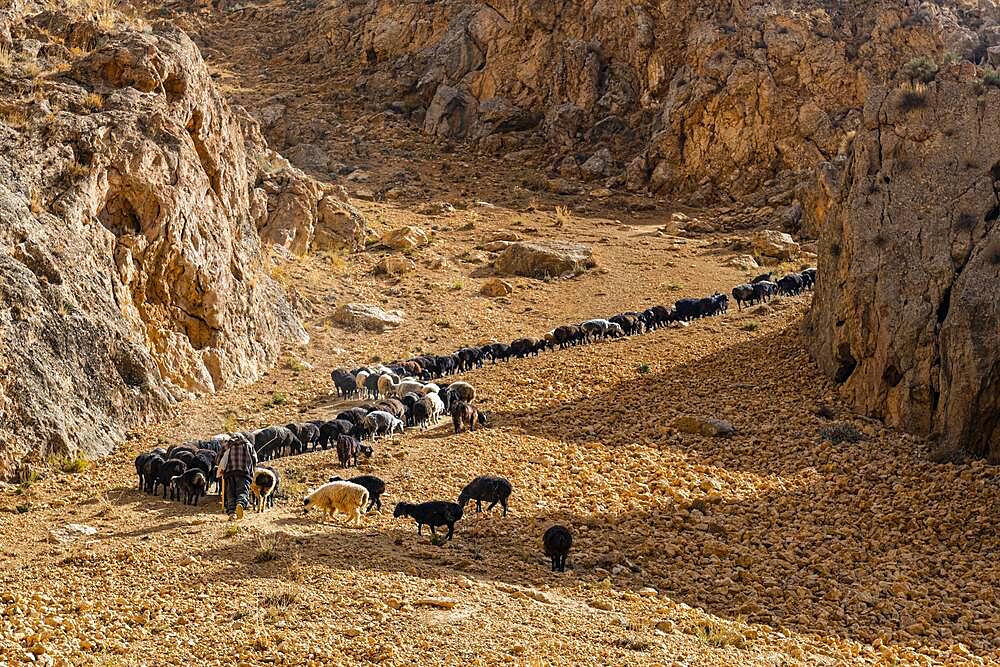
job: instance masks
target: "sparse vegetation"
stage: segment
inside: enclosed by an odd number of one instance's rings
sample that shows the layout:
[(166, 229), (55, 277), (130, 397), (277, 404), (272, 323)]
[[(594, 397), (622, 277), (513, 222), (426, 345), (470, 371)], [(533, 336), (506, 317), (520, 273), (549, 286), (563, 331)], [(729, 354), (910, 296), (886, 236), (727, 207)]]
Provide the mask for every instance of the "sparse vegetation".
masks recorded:
[(89, 467), (90, 463), (87, 459), (80, 455), (73, 457), (60, 457), (56, 458), (51, 461), (52, 465), (57, 468), (62, 472), (70, 474), (77, 474), (83, 472)]
[(264, 403), (263, 407), (268, 408), (278, 407), (284, 405), (288, 402), (288, 398), (286, 394), (279, 391), (275, 391), (268, 400)]
[(460, 279), (457, 279), (452, 282), (450, 287), (451, 291), (458, 291), (463, 290), (465, 286), (464, 281)]
[(638, 365), (637, 369), (640, 374), (646, 374), (650, 372), (650, 365), (647, 363), (642, 363)]
[(235, 523), (228, 523), (224, 529), (223, 533), (224, 537), (229, 538), (235, 537), (240, 531), (240, 526)]
[(31, 509), (31, 503), (20, 503), (15, 506), (15, 512), (18, 514), (23, 514), (29, 512)]
[(732, 647), (741, 649), (746, 645), (746, 641), (743, 635), (730, 628), (718, 621), (707, 619), (698, 623), (694, 628), (692, 634), (703, 643), (714, 648), (721, 648)]
[(83, 103), (84, 106), (92, 111), (98, 110), (103, 107), (103, 97), (97, 93), (90, 93), (84, 98)]
[(228, 433), (232, 433), (240, 430), (236, 413), (232, 411), (228, 411), (224, 417), (222, 428), (223, 432)]
[(292, 357), (287, 359), (285, 363), (286, 368), (292, 371), (297, 374), (307, 370), (307, 366), (302, 362), (296, 358)]
[(5, 73), (9, 73), (13, 64), (13, 57), (9, 47), (0, 44), (0, 72)]
[(292, 606), (298, 599), (298, 594), (290, 587), (278, 593), (272, 593), (265, 596), (262, 601), (263, 606), (269, 608), (279, 608), (283, 609)]
[(759, 328), (760, 324), (755, 320), (751, 320), (744, 323), (739, 328), (744, 331), (751, 332), (755, 331)]
[(29, 487), (41, 478), (40, 473), (32, 468), (29, 463), (23, 463), (18, 466), (16, 476), (17, 482), (25, 488)]
[(548, 180), (542, 175), (536, 172), (532, 172), (524, 177), (522, 180), (522, 185), (526, 188), (533, 191), (543, 191), (547, 189), (548, 185)]
[(986, 68), (983, 72), (981, 79), (981, 81), (984, 86), (996, 87), (1000, 88), (1000, 70), (990, 68)]
[(907, 78), (912, 83), (930, 83), (935, 79), (939, 69), (934, 59), (926, 56), (921, 56), (912, 59), (905, 64), (901, 70), (901, 74)]
[(65, 173), (72, 179), (82, 178), (90, 174), (90, 168), (75, 161), (73, 161), (67, 165)]
[(438, 533), (436, 534), (432, 534), (430, 538), (430, 544), (437, 546), (443, 546), (448, 543), (444, 533)]
[(282, 545), (282, 541), (280, 535), (268, 534), (269, 535), (257, 536), (258, 551), (253, 558), (253, 562), (258, 564), (269, 562), (276, 560), (280, 557), (280, 550)]
[(839, 422), (839, 423), (820, 429), (819, 434), (825, 439), (835, 444), (840, 444), (844, 442), (855, 443), (861, 440), (863, 436), (861, 432), (851, 424), (846, 422)]
[(555, 206), (555, 227), (561, 227), (565, 224), (571, 221), (572, 218), (568, 208), (563, 206)]

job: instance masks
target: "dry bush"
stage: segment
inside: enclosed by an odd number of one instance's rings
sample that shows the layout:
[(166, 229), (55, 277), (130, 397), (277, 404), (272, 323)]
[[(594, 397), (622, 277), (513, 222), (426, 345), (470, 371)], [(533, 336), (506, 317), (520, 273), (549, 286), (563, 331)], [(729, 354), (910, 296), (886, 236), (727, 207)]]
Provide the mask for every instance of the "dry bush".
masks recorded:
[(253, 558), (253, 563), (261, 563), (270, 562), (278, 559), (283, 545), (283, 540), (280, 535), (270, 534), (257, 536), (258, 551)]
[(92, 111), (101, 109), (103, 106), (103, 97), (97, 93), (90, 93), (83, 99), (83, 105)]
[(561, 227), (565, 224), (571, 221), (572, 218), (568, 208), (561, 206), (556, 206), (555, 211), (555, 217), (556, 221), (554, 226)]
[(23, 128), (27, 126), (29, 122), (28, 118), (21, 107), (11, 107), (0, 110), (0, 119), (5, 124), (13, 128)]
[(0, 72), (5, 73), (9, 73), (13, 65), (14, 60), (12, 53), (8, 47), (0, 45)]
[(66, 168), (66, 174), (72, 179), (87, 177), (90, 173), (90, 167), (83, 165), (76, 161), (75, 161), (68, 164)]

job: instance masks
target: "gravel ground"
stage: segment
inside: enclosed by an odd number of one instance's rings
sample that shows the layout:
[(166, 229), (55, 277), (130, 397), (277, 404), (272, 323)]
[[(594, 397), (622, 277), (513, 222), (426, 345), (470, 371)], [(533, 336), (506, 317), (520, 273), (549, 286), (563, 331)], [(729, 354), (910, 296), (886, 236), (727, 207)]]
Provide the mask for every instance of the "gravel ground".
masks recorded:
[[(513, 664), (645, 665), (1000, 664), (998, 534), (990, 509), (1000, 506), (996, 469), (981, 464), (929, 464), (926, 443), (849, 413), (804, 353), (799, 328), (808, 295), (671, 329), (488, 367), (467, 374), (492, 418), (491, 428), (454, 436), (446, 425), (377, 443), (375, 456), (356, 471), (381, 475), (388, 483), (385, 508), (356, 529), (301, 513), (301, 494), (335, 472), (335, 452), (316, 452), (276, 462), (289, 494), (270, 512), (245, 517), (233, 535), (213, 496), (194, 509), (135, 491), (130, 459), (153, 445), (213, 434), (234, 423), (241, 428), (326, 416), (336, 411), (327, 376), (334, 365), (540, 333), (560, 324), (730, 287), (745, 276), (724, 263), (733, 254), (724, 238), (679, 239), (657, 235), (647, 219), (579, 218), (559, 227), (551, 210), (509, 210), (472, 205), (435, 215), (361, 202), (380, 229), (410, 222), (435, 231), (432, 245), (413, 254), (418, 270), (394, 281), (371, 276), (378, 252), (347, 259), (324, 255), (277, 265), (276, 275), (295, 292), (313, 340), (255, 385), (181, 405), (175, 418), (136, 433), (120, 452), (75, 475), (49, 471), (31, 486), (6, 486), (0, 496), (0, 664), (297, 664)], [(488, 299), (477, 294), (488, 254), (475, 248), (497, 234), (512, 232), (528, 237), (570, 238), (593, 244), (603, 267), (573, 280), (511, 279), (516, 291), (508, 298)], [(483, 472), (505, 475), (515, 485), (510, 515), (466, 515), (451, 543), (437, 547), (409, 521), (390, 518), (395, 501), (455, 498), (466, 481)], [(335, 305), (347, 300), (365, 300), (405, 310), (405, 325), (381, 334), (346, 332), (329, 323)], [(551, 573), (540, 547), (541, 535), (554, 521), (569, 525), (576, 536), (567, 573)], [(730, 439), (677, 433), (669, 424), (680, 414), (727, 419), (737, 428)], [(49, 531), (72, 523), (94, 527), (97, 533), (65, 544), (52, 541)], [(830, 442), (820, 432), (849, 424), (862, 436), (857, 442)]]

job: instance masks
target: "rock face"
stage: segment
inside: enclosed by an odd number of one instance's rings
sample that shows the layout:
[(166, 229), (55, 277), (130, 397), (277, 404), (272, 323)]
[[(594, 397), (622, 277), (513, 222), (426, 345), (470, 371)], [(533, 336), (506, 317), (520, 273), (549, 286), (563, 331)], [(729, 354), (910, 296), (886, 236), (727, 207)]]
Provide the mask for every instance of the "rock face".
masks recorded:
[(390, 230), (384, 233), (381, 239), (381, 243), (386, 246), (393, 249), (403, 251), (411, 251), (427, 243), (428, 239), (427, 233), (422, 228), (411, 226), (406, 226)]
[[(14, 63), (0, 78), (0, 96), (15, 100), (32, 75), (22, 63), (65, 72), (48, 85), (46, 94), (19, 103), (24, 114), (0, 118), (0, 328), (0, 476), (20, 457), (60, 453), (95, 455), (108, 451), (131, 427), (161, 415), (176, 400), (254, 380), (274, 362), (283, 344), (308, 340), (281, 288), (269, 277), (258, 231), (278, 227), (280, 201), (307, 199), (314, 214), (311, 235), (338, 235), (343, 216), (352, 217), (343, 200), (330, 207), (302, 174), (285, 168), (287, 181), (260, 167), (278, 159), (266, 146), (254, 121), (240, 109), (230, 107), (216, 90), (193, 42), (173, 27), (158, 24), (148, 31), (100, 35), (101, 28), (52, 10), (24, 20), (12, 11), (0, 17), (0, 44), (8, 38)], [(38, 51), (37, 42), (20, 37), (27, 19), (56, 42)], [(63, 42), (83, 55), (66, 52)]]
[(556, 241), (534, 242), (520, 242), (510, 243), (494, 261), (494, 267), (501, 274), (540, 278), (557, 277), (576, 275), (596, 266), (592, 251), (587, 245)]
[(492, 278), (485, 281), (480, 288), (480, 293), (485, 296), (490, 297), (498, 297), (507, 296), (513, 293), (513, 285), (507, 281), (495, 278)]
[[(616, 187), (687, 196), (692, 203), (712, 203), (730, 196), (761, 205), (788, 207), (797, 187), (810, 178), (813, 166), (840, 154), (857, 123), (870, 82), (884, 81), (915, 56), (939, 57), (947, 50), (962, 58), (980, 57), (989, 45), (996, 18), (962, 24), (968, 13), (940, 3), (911, 4), (876, 0), (852, 9), (811, 0), (740, 2), (611, 3), (592, 0), (570, 3), (518, 1), (412, 4), (373, 0), (362, 13), (348, 0), (324, 3), (306, 23), (312, 36), (286, 40), (300, 44), (303, 59), (343, 62), (345, 46), (359, 67), (357, 84), (367, 95), (404, 115), (431, 136), (475, 143), (491, 152), (510, 153), (544, 140), (563, 178), (606, 179)], [(296, 132), (292, 118), (274, 126), (275, 138)], [(571, 185), (557, 178), (549, 184), (553, 192), (571, 192)]]
[(832, 165), (820, 171), (830, 198), (815, 209), (826, 214), (811, 223), (821, 230), (818, 285), (806, 325), (815, 358), (823, 370), (841, 384), (841, 392), (859, 408), (904, 429), (939, 437), (939, 457), (946, 458), (962, 450), (1000, 463), (1000, 250), (1000, 118), (992, 111), (1000, 101), (1000, 89), (980, 88), (973, 69), (957, 65), (912, 99), (910, 88), (884, 88), (873, 91), (866, 105), (863, 124), (839, 178), (829, 187)]

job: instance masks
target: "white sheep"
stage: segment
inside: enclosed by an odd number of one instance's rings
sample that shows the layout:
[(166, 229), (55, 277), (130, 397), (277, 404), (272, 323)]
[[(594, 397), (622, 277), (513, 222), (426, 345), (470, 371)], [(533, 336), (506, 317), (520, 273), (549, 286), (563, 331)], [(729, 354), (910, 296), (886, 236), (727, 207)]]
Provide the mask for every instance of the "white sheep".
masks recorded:
[(438, 422), (445, 411), (445, 407), (443, 401), (438, 394), (433, 392), (425, 395), (425, 398), (429, 399), (433, 406), (433, 410), (429, 416), (431, 421), (434, 423)]
[(370, 372), (366, 370), (360, 370), (355, 378), (357, 389), (359, 395), (364, 395), (365, 389), (365, 383), (370, 374)]
[(383, 374), (378, 377), (378, 393), (380, 397), (396, 395), (396, 387), (400, 385), (396, 381), (395, 383), (393, 375)]
[(339, 511), (348, 515), (348, 523), (361, 524), (362, 510), (369, 503), (369, 492), (361, 485), (346, 481), (337, 481), (324, 484), (305, 497), (303, 501), (306, 513), (311, 505), (321, 508), (324, 512), (323, 521), (327, 520)]
[(268, 504), (273, 505), (273, 500), (272, 496), (277, 486), (277, 478), (274, 472), (266, 468), (261, 467), (257, 467), (254, 471), (253, 479), (251, 483), (250, 490), (254, 498), (254, 504), (256, 512), (263, 512)]
[(421, 381), (411, 378), (406, 378), (396, 385), (396, 396), (401, 397), (411, 392), (422, 394), (425, 385)]
[(432, 382), (424, 384), (422, 389), (419, 393), (425, 395), (431, 393), (440, 393), (440, 387), (436, 384)]

